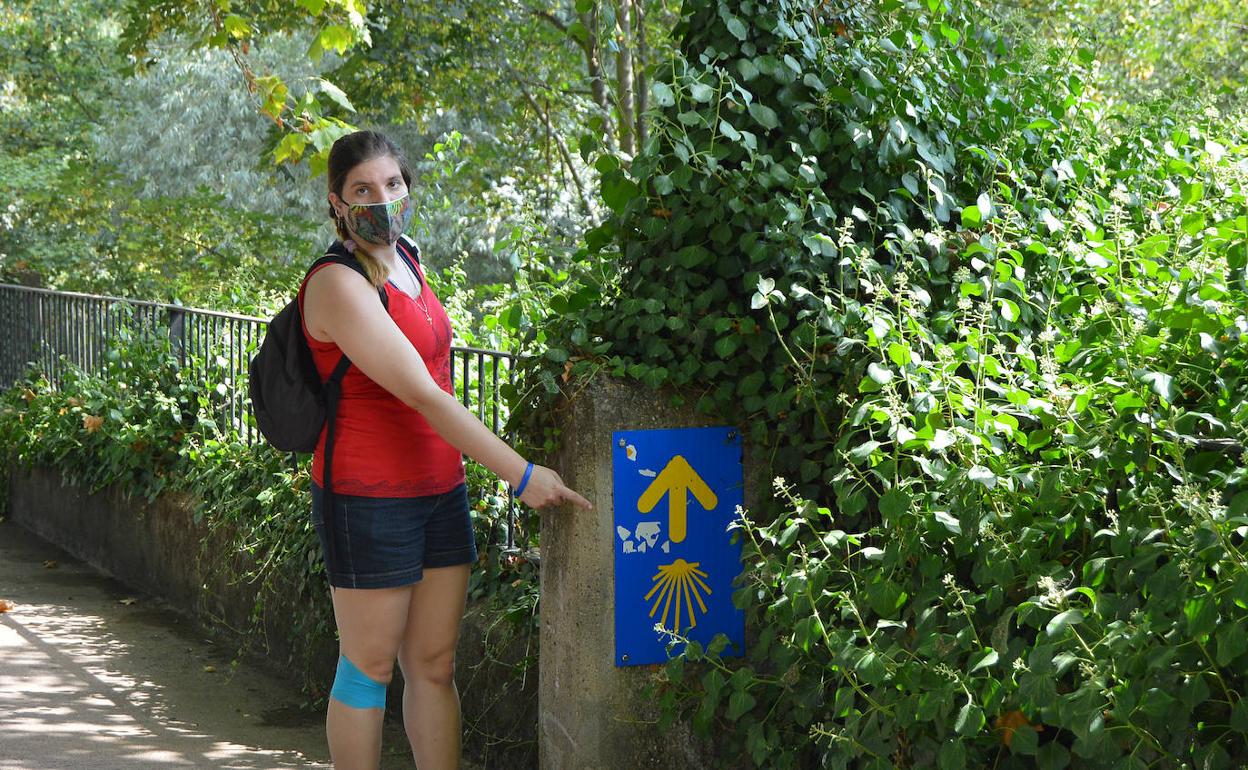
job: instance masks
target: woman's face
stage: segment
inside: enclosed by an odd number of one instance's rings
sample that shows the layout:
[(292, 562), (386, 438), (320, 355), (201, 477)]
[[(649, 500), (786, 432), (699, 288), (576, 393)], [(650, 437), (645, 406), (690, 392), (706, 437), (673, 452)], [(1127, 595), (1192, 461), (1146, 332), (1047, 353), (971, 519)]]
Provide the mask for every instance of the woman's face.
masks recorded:
[(409, 192), (398, 165), (393, 157), (386, 155), (367, 160), (355, 166), (346, 174), (341, 196), (329, 192), (329, 201), (339, 216), (346, 219), (348, 205), (386, 203), (400, 198)]

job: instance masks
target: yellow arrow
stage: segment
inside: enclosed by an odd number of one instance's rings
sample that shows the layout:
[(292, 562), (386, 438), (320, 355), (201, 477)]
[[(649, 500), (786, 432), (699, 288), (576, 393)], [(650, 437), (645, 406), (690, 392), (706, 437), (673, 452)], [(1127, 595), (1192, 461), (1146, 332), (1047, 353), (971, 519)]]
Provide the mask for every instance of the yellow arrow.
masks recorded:
[(682, 455), (675, 455), (657, 476), (638, 500), (639, 513), (651, 512), (665, 494), (669, 494), (669, 540), (674, 543), (682, 542), (686, 537), (687, 500), (686, 492), (690, 490), (705, 510), (713, 510), (717, 504), (717, 497)]

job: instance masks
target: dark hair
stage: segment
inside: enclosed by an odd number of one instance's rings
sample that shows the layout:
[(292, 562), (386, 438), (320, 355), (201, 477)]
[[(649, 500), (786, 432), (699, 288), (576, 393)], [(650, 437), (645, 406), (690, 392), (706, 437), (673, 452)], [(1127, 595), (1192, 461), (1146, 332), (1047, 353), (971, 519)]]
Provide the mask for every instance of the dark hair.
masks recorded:
[[(342, 198), (342, 190), (349, 172), (358, 165), (376, 158), (390, 156), (396, 161), (406, 186), (411, 189), (412, 171), (401, 149), (391, 140), (380, 132), (369, 130), (361, 130), (341, 137), (335, 141), (330, 150), (327, 167), (328, 191)], [(361, 259), (374, 285), (381, 285), (386, 279), (386, 269), (357, 245), (356, 254)], [(329, 213), (340, 239), (345, 241), (351, 236), (331, 204)]]

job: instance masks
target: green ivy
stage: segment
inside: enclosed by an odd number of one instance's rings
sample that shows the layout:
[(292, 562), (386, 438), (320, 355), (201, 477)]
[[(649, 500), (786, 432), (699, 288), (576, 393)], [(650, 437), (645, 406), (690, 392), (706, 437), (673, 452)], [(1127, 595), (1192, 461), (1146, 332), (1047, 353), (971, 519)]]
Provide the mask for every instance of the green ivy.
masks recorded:
[[(673, 659), (656, 691), (666, 721), (685, 718), (728, 758), (749, 757), (759, 767), (1231, 767), (1248, 756), (1248, 468), (1248, 314), (1248, 147), (1241, 142), (1248, 119), (1172, 104), (1163, 112), (1107, 110), (1086, 86), (1095, 51), (1030, 45), (967, 4), (892, 0), (868, 4), (707, 0), (685, 4), (681, 52), (653, 86), (655, 130), (635, 159), (601, 152), (592, 134), (581, 141), (614, 216), (586, 236), (581, 269), (541, 328), (547, 350), (523, 362), (530, 388), (516, 393), (515, 422), (555, 445), (554, 407), (598, 371), (637, 381), (745, 430), (775, 489), (738, 524), (746, 569), (734, 598), (750, 629), (745, 661), (722, 660), (725, 639)], [(588, 269), (604, 263), (619, 267), (614, 279)]]

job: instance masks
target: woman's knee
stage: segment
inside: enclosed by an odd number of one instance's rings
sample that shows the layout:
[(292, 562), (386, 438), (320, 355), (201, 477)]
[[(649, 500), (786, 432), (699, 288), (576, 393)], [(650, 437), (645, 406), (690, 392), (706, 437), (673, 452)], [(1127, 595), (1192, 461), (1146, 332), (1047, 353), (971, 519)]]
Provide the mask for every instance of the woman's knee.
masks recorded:
[(432, 652), (413, 651), (404, 650), (400, 655), (399, 661), (405, 680), (426, 682), (437, 686), (448, 687), (454, 684), (455, 662), (455, 650), (451, 649), (446, 651)]
[(395, 656), (391, 654), (361, 651), (349, 652), (345, 650), (340, 650), (340, 658), (346, 658), (361, 673), (369, 679), (379, 684), (388, 685), (393, 677), (393, 670), (395, 662)]

